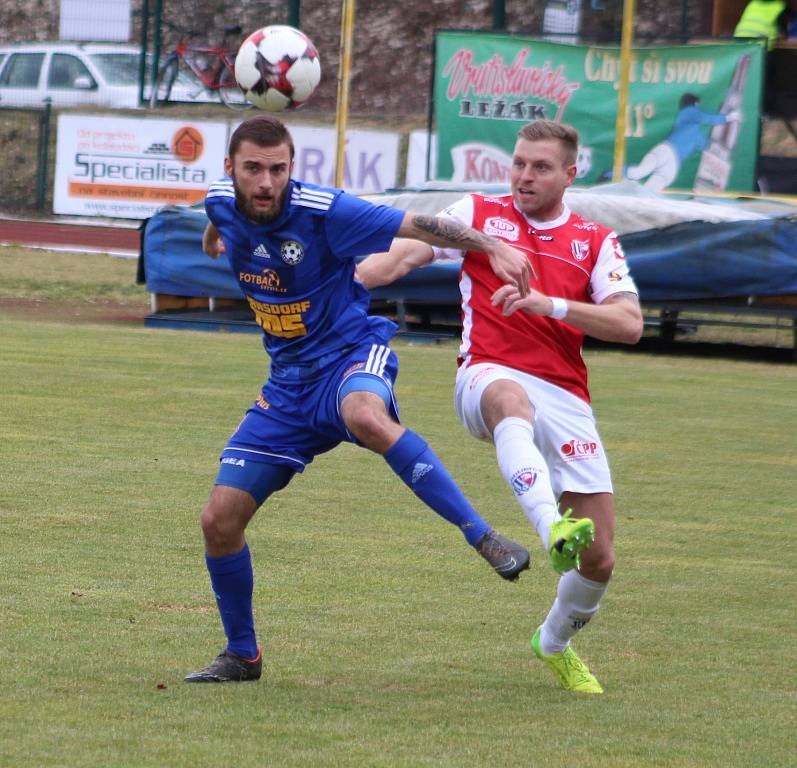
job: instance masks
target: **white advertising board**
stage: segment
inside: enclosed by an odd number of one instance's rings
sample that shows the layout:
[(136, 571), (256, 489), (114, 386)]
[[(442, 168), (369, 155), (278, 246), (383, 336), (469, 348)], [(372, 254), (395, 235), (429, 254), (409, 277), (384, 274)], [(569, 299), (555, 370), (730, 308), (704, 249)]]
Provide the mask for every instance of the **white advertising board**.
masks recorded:
[[(430, 179), (436, 179), (436, 159), (437, 155), (436, 134), (431, 134), (431, 150), (429, 146), (429, 133), (425, 130), (413, 130), (409, 135), (405, 180), (404, 186), (408, 188), (421, 187)], [(431, 151), (429, 159), (431, 165), (427, 175), (427, 155)]]
[(100, 3), (95, 0), (61, 0), (59, 22), (59, 39), (64, 40), (114, 41), (129, 42), (131, 34), (131, 0), (104, 0)]
[(224, 175), (223, 165), (227, 135), (227, 123), (213, 123), (61, 114), (58, 120), (54, 198), (54, 213), (138, 219), (147, 218), (164, 205), (190, 205), (203, 199), (210, 183)]
[[(349, 129), (346, 134), (344, 179), (341, 187), (352, 193), (359, 194), (377, 193), (396, 186), (400, 135), (396, 133), (355, 129)], [(296, 150), (293, 177), (302, 181), (328, 186), (334, 186), (337, 144), (337, 131), (332, 128), (288, 125)]]
[[(144, 219), (164, 205), (190, 205), (204, 199), (208, 185), (224, 175), (223, 161), (230, 133), (237, 125), (215, 123), (61, 114), (58, 120), (54, 201), (54, 213), (64, 214)], [(377, 193), (396, 186), (400, 134), (366, 130), (348, 130), (347, 134), (343, 188), (355, 194)], [(335, 184), (336, 132), (332, 127), (289, 126), (295, 145), (294, 179), (329, 186)]]

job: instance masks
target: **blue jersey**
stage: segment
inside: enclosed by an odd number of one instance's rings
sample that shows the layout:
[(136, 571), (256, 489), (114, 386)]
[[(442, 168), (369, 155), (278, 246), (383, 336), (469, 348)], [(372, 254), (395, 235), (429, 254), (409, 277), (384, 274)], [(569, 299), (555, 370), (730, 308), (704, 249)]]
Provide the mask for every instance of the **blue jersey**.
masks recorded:
[(323, 375), (325, 369), (362, 342), (386, 343), (398, 327), (388, 319), (368, 316), (369, 292), (354, 279), (355, 257), (388, 249), (403, 219), (404, 211), (370, 203), (340, 190), (290, 180), (283, 209), (276, 219), (266, 224), (254, 224), (237, 211), (232, 179), (226, 178), (211, 185), (204, 203), (208, 217), (221, 234), (232, 269), (263, 333), (263, 343), (271, 359), (271, 380), (285, 382), (308, 381)]

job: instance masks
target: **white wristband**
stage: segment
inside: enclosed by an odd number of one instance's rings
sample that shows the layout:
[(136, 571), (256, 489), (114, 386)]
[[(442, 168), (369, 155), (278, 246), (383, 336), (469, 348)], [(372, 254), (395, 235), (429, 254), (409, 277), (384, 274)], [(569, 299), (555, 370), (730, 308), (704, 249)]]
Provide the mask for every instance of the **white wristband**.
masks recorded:
[(568, 305), (566, 299), (555, 297), (548, 297), (552, 303), (552, 310), (549, 316), (558, 320), (563, 320), (568, 315)]

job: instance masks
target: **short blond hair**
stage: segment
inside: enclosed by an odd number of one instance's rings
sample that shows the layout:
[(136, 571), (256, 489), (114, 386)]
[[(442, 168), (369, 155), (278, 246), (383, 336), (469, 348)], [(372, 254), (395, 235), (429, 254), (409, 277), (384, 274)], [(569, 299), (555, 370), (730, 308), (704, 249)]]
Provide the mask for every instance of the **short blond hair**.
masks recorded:
[(552, 139), (559, 141), (564, 150), (565, 165), (574, 165), (576, 161), (579, 138), (577, 130), (572, 126), (549, 120), (536, 120), (526, 124), (518, 131), (517, 138), (529, 141), (538, 141)]

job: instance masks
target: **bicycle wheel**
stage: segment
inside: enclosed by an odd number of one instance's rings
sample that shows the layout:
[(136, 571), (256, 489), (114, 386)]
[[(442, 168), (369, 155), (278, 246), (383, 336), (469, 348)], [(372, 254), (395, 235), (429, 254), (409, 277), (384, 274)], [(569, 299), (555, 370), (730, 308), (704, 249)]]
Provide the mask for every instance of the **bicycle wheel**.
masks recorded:
[(251, 108), (253, 106), (245, 97), (234, 76), (234, 61), (230, 61), (229, 67), (225, 64), (219, 75), (219, 86), (217, 93), (221, 102), (231, 109), (242, 110)]
[(173, 85), (177, 77), (179, 63), (177, 58), (169, 58), (160, 70), (154, 86), (150, 95), (150, 108), (154, 108), (168, 102)]

